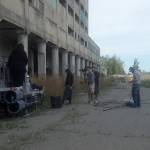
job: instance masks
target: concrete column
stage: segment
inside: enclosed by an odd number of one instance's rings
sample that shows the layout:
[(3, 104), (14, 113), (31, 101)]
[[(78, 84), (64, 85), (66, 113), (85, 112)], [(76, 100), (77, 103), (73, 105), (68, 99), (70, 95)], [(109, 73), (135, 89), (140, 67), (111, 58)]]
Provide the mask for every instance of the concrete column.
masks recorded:
[(90, 60), (89, 65), (91, 68), (92, 66), (92, 62)]
[(79, 72), (80, 66), (80, 57), (78, 56), (76, 56), (75, 61), (76, 68), (75, 66), (76, 71), (75, 69), (76, 76), (80, 77), (80, 70)]
[(72, 53), (70, 56), (70, 68), (73, 74), (75, 73), (75, 57)]
[(42, 41), (39, 41), (38, 44), (38, 75), (46, 76), (46, 42)]
[(53, 47), (52, 50), (52, 75), (55, 76), (59, 76), (59, 49), (56, 45), (56, 47)]
[(85, 65), (88, 66), (89, 66), (89, 61), (87, 59)]
[(65, 75), (65, 69), (69, 68), (68, 67), (68, 52), (67, 51), (63, 51), (62, 54), (62, 74)]
[(81, 68), (84, 69), (85, 67), (85, 59), (83, 57), (81, 60)]
[(24, 49), (28, 56), (28, 34), (22, 31), (18, 31), (18, 43), (22, 43), (24, 45)]

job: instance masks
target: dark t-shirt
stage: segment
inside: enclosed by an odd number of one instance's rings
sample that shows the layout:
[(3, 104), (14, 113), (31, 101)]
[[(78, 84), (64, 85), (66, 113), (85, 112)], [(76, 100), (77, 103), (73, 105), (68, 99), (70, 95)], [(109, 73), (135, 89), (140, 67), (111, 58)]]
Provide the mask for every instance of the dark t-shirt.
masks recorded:
[(95, 85), (99, 85), (99, 81), (100, 73), (97, 71), (94, 72), (95, 78)]
[(95, 77), (93, 72), (92, 71), (88, 71), (86, 75), (87, 76), (87, 80), (88, 84), (92, 84), (96, 81), (94, 81)]

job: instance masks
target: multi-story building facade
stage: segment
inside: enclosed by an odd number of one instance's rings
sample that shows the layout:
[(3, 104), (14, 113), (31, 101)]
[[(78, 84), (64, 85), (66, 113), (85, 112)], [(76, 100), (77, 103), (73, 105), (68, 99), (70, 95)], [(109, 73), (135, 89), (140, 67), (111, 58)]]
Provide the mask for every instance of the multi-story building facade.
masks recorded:
[(99, 66), (100, 49), (88, 35), (88, 0), (0, 0), (0, 61), (7, 61), (9, 55), (11, 50), (19, 43), (23, 43), (29, 59), (28, 68), (31, 70), (32, 74), (43, 75), (59, 75), (64, 73), (66, 68), (70, 68), (78, 76), (80, 76), (80, 72), (79, 69), (84, 67), (88, 65), (94, 65)]

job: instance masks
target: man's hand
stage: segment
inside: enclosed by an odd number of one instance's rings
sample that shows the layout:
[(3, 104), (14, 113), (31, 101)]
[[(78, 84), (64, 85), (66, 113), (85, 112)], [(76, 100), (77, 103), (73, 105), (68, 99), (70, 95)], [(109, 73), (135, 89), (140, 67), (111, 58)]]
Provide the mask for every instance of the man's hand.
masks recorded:
[(129, 83), (132, 83), (133, 81), (134, 80), (130, 80)]

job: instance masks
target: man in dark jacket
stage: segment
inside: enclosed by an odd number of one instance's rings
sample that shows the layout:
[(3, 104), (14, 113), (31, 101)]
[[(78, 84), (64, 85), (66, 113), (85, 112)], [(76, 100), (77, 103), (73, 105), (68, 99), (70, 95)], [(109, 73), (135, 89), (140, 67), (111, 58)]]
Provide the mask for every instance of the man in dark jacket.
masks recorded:
[(63, 96), (63, 104), (65, 100), (69, 100), (69, 104), (71, 104), (72, 96), (72, 86), (74, 81), (74, 77), (72, 73), (69, 69), (66, 69), (65, 71), (67, 75), (66, 78), (65, 84), (65, 88)]
[(18, 44), (16, 48), (12, 51), (8, 59), (7, 67), (10, 69), (11, 85), (12, 86), (16, 87), (24, 85), (23, 84), (23, 83), (25, 80), (26, 66), (28, 62), (28, 60), (26, 52), (25, 53), (23, 44), (19, 43), (21, 44)]

